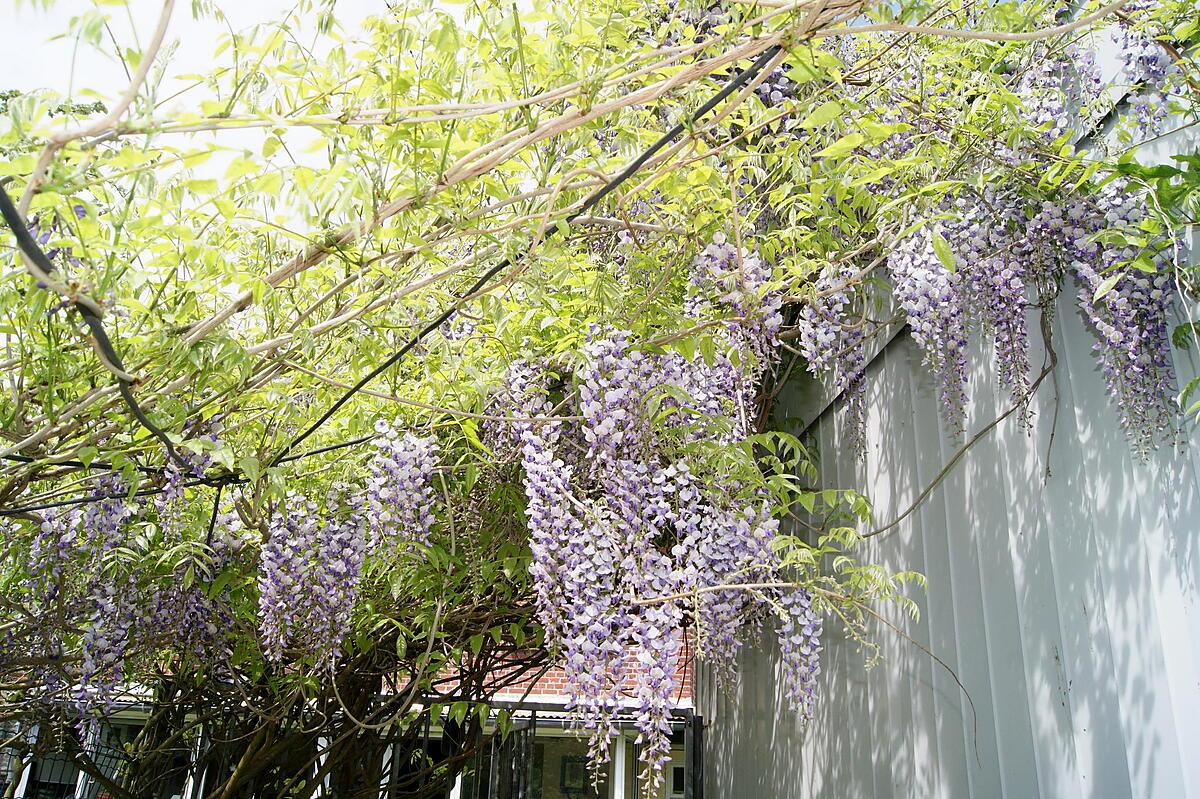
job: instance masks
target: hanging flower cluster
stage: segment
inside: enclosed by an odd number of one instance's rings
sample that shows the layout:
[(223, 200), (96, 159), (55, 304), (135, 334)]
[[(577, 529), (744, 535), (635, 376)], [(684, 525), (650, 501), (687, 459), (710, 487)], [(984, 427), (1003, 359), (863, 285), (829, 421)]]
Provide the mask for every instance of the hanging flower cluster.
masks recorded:
[(81, 660), (74, 695), (76, 707), (81, 716), (108, 715), (114, 707), (116, 697), (123, 684), (125, 660), (134, 635), (136, 585), (129, 581), (124, 585), (96, 578), (89, 588), (90, 617), (81, 636)]
[[(33, 631), (34, 649), (27, 653), (54, 662), (65, 648), (64, 629), (79, 628), (79, 661), (69, 679), (50, 665), (36, 668), (42, 701), (88, 718), (110, 714), (128, 673), (128, 658), (134, 653), (173, 651), (181, 656), (212, 657), (228, 628), (228, 610), (221, 602), (209, 598), (198, 585), (185, 585), (180, 574), (163, 583), (136, 573), (124, 560), (114, 557), (115, 549), (138, 547), (133, 528), (149, 509), (163, 512), (157, 519), (166, 540), (179, 540), (178, 495), (152, 505), (134, 503), (124, 497), (129, 491), (117, 475), (109, 474), (92, 481), (91, 491), (109, 498), (46, 515), (30, 549), (30, 577), (26, 587), (35, 608), (45, 621), (45, 629)], [(180, 492), (177, 472), (168, 475), (164, 493)]]
[[(136, 595), (132, 579), (127, 578), (124, 587), (105, 575), (105, 555), (126, 542), (124, 526), (134, 512), (128, 503), (122, 498), (100, 501), (70, 514), (66, 524), (76, 526), (74, 557), (83, 556), (88, 577), (84, 600), (91, 617), (83, 632), (81, 651), (82, 658), (76, 690), (76, 706), (81, 714), (91, 715), (110, 712), (124, 676), (123, 668), (126, 652), (130, 646), (135, 613), (133, 600)], [(96, 481), (101, 492), (116, 496), (121, 496), (123, 485), (114, 475)]]
[[(208, 597), (203, 586), (195, 584), (187, 585), (173, 579), (169, 585), (159, 586), (150, 591), (139, 618), (140, 635), (143, 639), (156, 641), (182, 654), (192, 655), (198, 664), (222, 653), (223, 630), (227, 630), (231, 617), (228, 607), (221, 601)], [(220, 666), (222, 659), (211, 660), (208, 665)]]
[(1096, 196), (1074, 199), (1064, 207), (1044, 206), (1037, 221), (1043, 234), (1062, 248), (1064, 265), (1078, 281), (1077, 304), (1098, 339), (1093, 349), (1132, 445), (1143, 455), (1159, 444), (1173, 440), (1177, 413), (1174, 401), (1176, 382), (1171, 350), (1169, 322), (1174, 298), (1169, 240), (1156, 242), (1150, 249), (1128, 240), (1121, 243), (1105, 239), (1104, 234), (1130, 232), (1135, 240), (1144, 235), (1149, 216), (1143, 196), (1118, 181), (1107, 184)]
[(816, 682), (820, 672), (819, 656), (821, 649), (822, 616), (813, 605), (812, 595), (806, 590), (801, 589), (781, 595), (779, 602), (782, 608), (779, 635), (782, 662), (786, 672), (793, 677), (784, 685), (788, 700), (807, 717), (811, 717), (816, 699)]
[[(977, 324), (994, 351), (997, 376), (1017, 407), (1019, 422), (1028, 425), (1031, 376), (1028, 327), (1031, 307), (1053, 304), (1063, 277), (1079, 285), (1078, 305), (1097, 337), (1096, 355), (1135, 449), (1143, 453), (1172, 437), (1174, 384), (1166, 322), (1171, 301), (1169, 264), (1159, 254), (1168, 244), (1153, 240), (1142, 254), (1135, 247), (1106, 245), (1108, 233), (1150, 225), (1144, 205), (1131, 197), (1130, 187), (1106, 188), (1095, 196), (1032, 201), (1013, 187), (965, 188), (936, 208), (934, 217), (891, 247), (885, 258), (896, 304), (937, 383), (945, 425), (954, 436), (964, 432), (967, 391), (966, 352), (968, 328)], [(1034, 136), (980, 142), (988, 154), (974, 161), (984, 171), (999, 163), (1049, 170), (1062, 140), (1090, 133), (1114, 105), (1089, 44), (1082, 40), (1057, 51), (1036, 44), (1023, 53), (1023, 64), (1000, 64), (1001, 73), (1014, 69), (1013, 89), (1023, 119), (1033, 124)], [(798, 349), (813, 375), (831, 375), (833, 389), (843, 394), (850, 442), (861, 454), (865, 392), (862, 363), (864, 332), (855, 267), (842, 265), (819, 272), (794, 321)], [(860, 94), (888, 122), (900, 123), (881, 140), (868, 141), (859, 149), (864, 155), (891, 162), (910, 157), (917, 147), (950, 141), (951, 130), (913, 104), (943, 98), (955, 83), (918, 63), (904, 64)], [(1116, 34), (1134, 119), (1141, 133), (1156, 132), (1169, 111), (1179, 75), (1166, 48), (1126, 19)], [(721, 242), (708, 249), (717, 287), (732, 271), (732, 252)], [(760, 98), (768, 107), (787, 99), (789, 86), (773, 73), (759, 87)], [(893, 198), (906, 186), (885, 173), (869, 184), (874, 194)], [(1127, 12), (1135, 21), (1147, 4), (1130, 4)], [(847, 70), (858, 56), (845, 52)], [(1123, 274), (1112, 287), (1104, 282)]]
[(327, 503), (329, 512), (323, 515), (316, 503), (299, 494), (292, 494), (272, 518), (270, 533), (262, 548), (259, 578), (259, 604), (260, 636), (265, 654), (269, 660), (281, 661), (286, 647), (314, 655), (331, 667), (340, 656), (342, 642), (349, 628), (367, 549), (368, 514), (364, 512), (369, 504), (352, 497), (346, 507), (338, 507), (334, 497)]
[[(1051, 145), (1069, 133), (1082, 134), (1106, 112), (1103, 80), (1093, 52), (1089, 47), (1073, 45), (1058, 53), (1051, 53), (1038, 46), (1032, 50), (1033, 65), (1022, 72), (1016, 88), (1025, 118), (1038, 130), (1037, 145)], [(998, 150), (1009, 164), (1034, 157), (1034, 150), (1022, 147), (1011, 149), (1007, 143), (997, 142)]]
[(298, 632), (306, 629), (309, 602), (302, 601), (301, 597), (311, 597), (313, 585), (310, 581), (310, 573), (316, 568), (313, 562), (317, 552), (319, 519), (316, 504), (297, 494), (290, 494), (286, 502), (272, 518), (269, 534), (262, 547), (258, 585), (259, 597), (260, 636), (267, 659), (282, 660), (285, 647)]
[[(1167, 324), (1171, 301), (1169, 240), (1146, 241), (1145, 231), (1154, 228), (1145, 205), (1126, 183), (1108, 183), (1098, 194), (1057, 200), (1029, 200), (1014, 188), (965, 189), (938, 208), (936, 217), (895, 245), (886, 258), (894, 296), (937, 383), (946, 425), (952, 434), (962, 433), (965, 421), (967, 329), (977, 322), (994, 350), (998, 378), (1020, 410), (1019, 419), (1028, 425), (1030, 378), (1028, 318), (1030, 306), (1052, 303), (1063, 276), (1079, 285), (1078, 306), (1098, 338), (1097, 357), (1132, 443), (1141, 454), (1172, 438), (1174, 381)], [(1035, 51), (1036, 65), (1023, 72), (1015, 89), (1027, 115), (1042, 131), (1034, 142), (994, 142), (995, 157), (1009, 163), (1045, 163), (1044, 147), (1071, 132), (1084, 133), (1105, 109), (1103, 82), (1089, 49), (1076, 44), (1059, 56)], [(801, 308), (797, 322), (800, 349), (814, 374), (834, 370), (856, 378), (854, 350), (845, 339), (849, 293), (829, 290), (840, 281), (829, 271), (814, 281), (815, 299)], [(1138, 104), (1148, 105), (1160, 118), (1165, 112), (1173, 68), (1162, 46), (1140, 33), (1126, 29), (1118, 34), (1127, 75), (1137, 88), (1163, 93), (1144, 103), (1134, 94), (1135, 115), (1143, 128), (1156, 126), (1162, 118), (1148, 119)], [(837, 388), (844, 391), (851, 382), (838, 377)], [(1121, 243), (1141, 239), (1142, 247)]]
[(259, 581), (260, 637), (266, 657), (279, 662), (289, 647), (301, 653), (312, 654), (331, 667), (340, 656), (342, 643), (349, 629), (366, 557), (373, 551), (402, 552), (428, 545), (435, 518), (436, 495), (432, 481), (437, 465), (437, 439), (398, 433), (394, 425), (381, 420), (376, 426), (375, 448), (363, 491), (340, 485), (326, 501), (324, 512), (312, 499), (293, 493), (272, 518), (270, 533), (262, 548)]
[[(41, 524), (30, 551), (30, 577), (28, 585), (35, 610), (46, 618), (46, 629), (34, 632), (40, 654), (54, 659), (63, 647), (62, 636), (50, 621), (65, 614), (81, 613), (81, 657), (77, 682), (72, 689), (74, 707), (82, 715), (96, 715), (110, 710), (123, 679), (125, 654), (130, 645), (134, 594), (116, 581), (116, 569), (106, 569), (108, 553), (127, 543), (127, 523), (135, 511), (123, 497), (124, 487), (118, 478), (108, 475), (94, 482), (96, 492), (115, 497), (48, 516)], [(67, 686), (47, 668), (42, 670), (44, 701), (60, 703), (59, 691)], [(69, 568), (72, 581), (83, 575), (83, 591), (77, 596), (71, 595), (72, 586), (66, 583)]]
[(373, 533), (378, 541), (397, 541), (409, 545), (427, 545), (434, 520), (433, 510), (435, 495), (432, 479), (437, 462), (437, 443), (435, 439), (419, 437), (411, 433), (398, 434), (393, 425), (381, 420), (376, 425), (375, 456), (372, 460), (367, 485), (367, 507)]
[[(770, 615), (770, 601), (788, 595), (791, 589), (765, 589), (756, 594), (723, 586), (742, 582), (775, 583), (783, 579), (770, 543), (779, 529), (764, 500), (742, 498), (740, 484), (703, 479), (683, 455), (674, 453), (666, 435), (682, 435), (683, 440), (741, 441), (753, 430), (752, 409), (758, 380), (773, 357), (781, 298), (770, 289), (770, 273), (761, 260), (718, 239), (696, 258), (686, 310), (691, 317), (724, 319), (721, 338), (727, 350), (711, 359), (645, 352), (634, 345), (628, 332), (592, 329), (574, 377), (580, 421), (515, 422), (510, 426), (520, 442), (539, 616), (565, 670), (573, 710), (581, 726), (590, 733), (595, 763), (605, 762), (612, 718), (622, 701), (620, 687), (627, 674), (636, 681), (633, 695), (646, 784), (657, 787), (670, 749), (670, 716), (685, 615), (692, 614), (700, 655), (729, 670), (749, 622)], [(513, 366), (499, 405), (548, 410), (548, 378), (524, 360)], [(807, 665), (796, 670), (796, 680), (808, 679), (820, 654), (810, 646)], [(648, 414), (657, 399), (660, 410), (670, 409), (666, 423), (655, 424)]]
[(954, 434), (962, 432), (965, 423), (966, 371), (966, 309), (960, 289), (961, 276), (947, 267), (934, 248), (934, 232), (923, 228), (898, 244), (888, 258), (887, 263), (897, 303), (906, 315), (914, 341), (924, 354), (924, 363), (938, 381), (940, 397), (947, 428)]
[(844, 264), (840, 268), (823, 270), (813, 283), (813, 295), (800, 309), (795, 325), (799, 336), (796, 343), (809, 371), (816, 377), (828, 371), (833, 374), (833, 390), (842, 395), (849, 449), (861, 457), (865, 454), (866, 368), (864, 321), (862, 312), (855, 318), (856, 305), (854, 291), (857, 276), (853, 264)]
[(1171, 101), (1178, 72), (1164, 46), (1142, 32), (1123, 28), (1117, 37), (1121, 50), (1123, 73), (1130, 85), (1129, 104), (1133, 110), (1136, 130), (1142, 136), (1151, 136), (1161, 131), (1162, 125), (1170, 113)]
[[(771, 516), (766, 504), (748, 505), (741, 508), (716, 508), (697, 502), (680, 514), (678, 525), (684, 538), (680, 584), (692, 586), (713, 586), (771, 582), (777, 578), (771, 545), (779, 530), (779, 521)], [(695, 597), (694, 607), (696, 636), (700, 649), (716, 675), (725, 682), (732, 681), (743, 640), (761, 624), (760, 598), (743, 590), (710, 590)], [(687, 479), (689, 494), (700, 494), (695, 480)]]
[(782, 325), (782, 295), (766, 289), (771, 283), (771, 267), (756, 255), (733, 246), (723, 234), (717, 234), (695, 259), (690, 279), (691, 294), (684, 302), (684, 313), (698, 318), (713, 308), (733, 317), (726, 325), (729, 344), (734, 350), (753, 356), (760, 370), (774, 360), (778, 334)]
[(318, 535), (318, 546), (322, 566), (315, 576), (312, 592), (312, 615), (309, 621), (314, 650), (323, 655), (331, 665), (340, 657), (342, 642), (349, 631), (354, 607), (357, 602), (362, 569), (367, 551), (366, 526), (363, 514), (351, 512), (342, 517), (328, 520), (322, 525)]
[(1021, 422), (1028, 423), (1027, 404), (1030, 381), (1029, 372), (1027, 313), (1029, 303), (1027, 283), (1052, 279), (1050, 272), (1055, 256), (1036, 240), (1033, 229), (1026, 220), (1025, 203), (1015, 192), (986, 189), (964, 193), (948, 205), (949, 214), (935, 226), (952, 253), (956, 268), (962, 276), (960, 286), (964, 304), (973, 319), (979, 322), (992, 343), (999, 381), (1019, 407)]
[[(952, 431), (961, 432), (964, 409), (966, 326), (968, 318), (979, 322), (993, 344), (999, 379), (1025, 414), (1030, 388), (1027, 311), (1032, 301), (1052, 301), (1053, 295), (1033, 297), (1039, 287), (1052, 286), (1064, 275), (1077, 282), (1077, 305), (1098, 339), (1094, 351), (1133, 447), (1141, 454), (1172, 439), (1176, 414), (1174, 404), (1175, 378), (1170, 348), (1169, 321), (1173, 299), (1168, 238), (1144, 245), (1150, 215), (1140, 194), (1121, 182), (1109, 182), (1094, 196), (1073, 198), (1063, 203), (1044, 201), (1032, 207), (1014, 192), (985, 191), (960, 197), (948, 215), (906, 240), (889, 259), (895, 294), (912, 329), (913, 337), (942, 386), (942, 400)], [(933, 247), (933, 236), (941, 236), (957, 269), (949, 269)]]
[[(213, 596), (198, 574), (218, 574), (255, 549), (255, 537), (230, 508), (218, 509), (205, 538), (207, 556), (186, 556), (169, 576), (143, 572), (120, 549), (133, 553), (146, 545), (136, 530), (157, 530), (156, 540), (172, 545), (186, 543), (185, 530), (193, 511), (184, 490), (185, 468), (170, 463), (154, 501), (128, 500), (126, 487), (114, 473), (95, 480), (89, 490), (110, 498), (47, 514), (31, 540), (29, 575), (23, 588), (42, 624), (5, 644), (6, 658), (31, 659), (43, 702), (88, 717), (109, 714), (129, 672), (129, 657), (171, 654), (201, 667), (220, 669), (226, 660), (233, 618), (228, 587)], [(339, 657), (355, 605), (370, 532), (380, 541), (395, 540), (405, 548), (427, 540), (433, 520), (432, 478), (436, 449), (433, 439), (387, 435), (371, 467), (375, 505), (362, 490), (335, 490), (322, 508), (301, 494), (291, 494), (270, 519), (259, 553), (259, 614), (263, 651), (269, 660), (281, 660), (286, 649), (331, 665)], [(69, 645), (70, 628), (78, 629), (78, 665), (59, 659)], [(203, 469), (210, 459), (188, 454), (189, 468)]]

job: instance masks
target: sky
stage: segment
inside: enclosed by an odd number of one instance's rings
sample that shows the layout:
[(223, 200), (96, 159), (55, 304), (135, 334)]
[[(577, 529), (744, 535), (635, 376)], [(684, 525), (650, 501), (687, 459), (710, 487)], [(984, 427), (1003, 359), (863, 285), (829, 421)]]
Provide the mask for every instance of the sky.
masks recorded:
[[(101, 4), (85, 0), (57, 0), (47, 9), (27, 0), (0, 0), (0, 31), (4, 32), (5, 46), (0, 49), (0, 90), (50, 89), (62, 93), (83, 87), (99, 91), (107, 101), (119, 95), (129, 84), (121, 64), (85, 46), (76, 48), (74, 38), (66, 35), (72, 18), (100, 5), (110, 16), (113, 33), (124, 46), (131, 43), (134, 28), (141, 43), (148, 41), (161, 11), (161, 0), (130, 0), (127, 11), (118, 4)], [(199, 20), (192, 17), (192, 0), (177, 0), (166, 41), (179, 43), (171, 58), (167, 74), (203, 73), (213, 62), (213, 53), (220, 36), (229, 28), (211, 17)], [(293, 0), (216, 0), (215, 4), (223, 12), (234, 30), (240, 30), (257, 23), (281, 19), (294, 4)], [(385, 0), (337, 0), (336, 15), (348, 31), (355, 31), (365, 17), (387, 10)]]
[[(5, 34), (5, 47), (0, 48), (0, 91), (47, 89), (86, 103), (100, 98), (108, 108), (128, 88), (129, 78), (120, 62), (65, 33), (71, 30), (73, 18), (99, 7), (108, 15), (113, 35), (123, 47), (135, 45), (140, 51), (150, 39), (162, 10), (161, 0), (129, 0), (127, 5), (109, 0), (54, 0), (47, 9), (44, 0), (0, 0), (0, 31)], [(224, 13), (227, 23), (209, 14), (199, 20), (192, 16), (193, 0), (177, 0), (158, 61), (168, 60), (165, 79), (158, 96), (167, 97), (195, 83), (174, 76), (204, 74), (217, 62), (229, 64), (230, 56), (213, 57), (220, 38), (230, 30), (241, 31), (256, 24), (280, 21), (294, 8), (296, 0), (218, 0), (208, 3)], [(193, 134), (189, 140), (194, 146), (217, 144), (222, 148), (212, 159), (191, 168), (197, 178), (220, 178), (241, 150), (258, 151), (268, 130), (255, 129)], [(387, 11), (385, 0), (337, 0), (336, 15), (345, 35), (355, 35), (366, 17)], [(189, 94), (184, 93), (156, 107), (157, 118), (168, 118), (178, 112), (198, 112), (198, 103), (211, 95), (203, 87)], [(321, 153), (306, 153), (306, 144), (320, 134), (307, 128), (289, 131), (288, 143), (297, 149), (299, 160), (318, 168), (326, 163)], [(310, 14), (310, 24), (301, 25), (299, 39), (310, 42), (316, 30), (315, 14)], [(81, 88), (100, 92), (99, 97), (80, 94)]]

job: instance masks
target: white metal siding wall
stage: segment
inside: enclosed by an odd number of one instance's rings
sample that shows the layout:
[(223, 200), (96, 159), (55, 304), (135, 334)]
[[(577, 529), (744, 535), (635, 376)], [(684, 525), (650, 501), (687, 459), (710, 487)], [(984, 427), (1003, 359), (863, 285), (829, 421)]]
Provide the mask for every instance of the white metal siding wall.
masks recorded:
[[(863, 548), (863, 559), (927, 574), (928, 591), (912, 590), (922, 612), (916, 621), (890, 609), (884, 615), (953, 669), (973, 701), (977, 720), (950, 673), (913, 644), (877, 623), (873, 631), (884, 661), (865, 672), (862, 654), (832, 625), (827, 629), (821, 705), (807, 730), (782, 705), (776, 651), (744, 651), (738, 681), (723, 692), (703, 672), (697, 688), (699, 709), (708, 724), (705, 759), (708, 797), (1122, 797), (1200, 797), (1200, 442), (1190, 426), (1191, 446), (1141, 462), (1131, 454), (1090, 351), (1092, 339), (1065, 291), (1054, 327), (1059, 366), (1037, 393), (1033, 431), (1026, 434), (1011, 417), (969, 451), (915, 515)], [(868, 453), (864, 464), (842, 449), (841, 414), (826, 413), (816, 426), (826, 487), (858, 487), (871, 497), (878, 521), (890, 522), (931, 482), (959, 445), (941, 434), (935, 389), (911, 340), (902, 336), (875, 360), (869, 374)], [(976, 342), (971, 363), (968, 435), (986, 425), (1009, 405), (996, 384), (989, 354)], [(1179, 353), (1180, 386), (1197, 371), (1192, 354)], [(1042, 362), (1036, 324), (1030, 334), (1034, 363)], [(796, 395), (792, 407), (802, 415), (804, 399)]]

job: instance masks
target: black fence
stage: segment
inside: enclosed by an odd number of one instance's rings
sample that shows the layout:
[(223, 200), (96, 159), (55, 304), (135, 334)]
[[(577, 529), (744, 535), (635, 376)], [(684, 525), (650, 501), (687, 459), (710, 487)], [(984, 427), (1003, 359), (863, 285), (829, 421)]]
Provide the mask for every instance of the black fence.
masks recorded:
[[(564, 717), (560, 707), (524, 707), (505, 737), (494, 736), (476, 750), (460, 770), (461, 799), (543, 799), (543, 786), (553, 784), (556, 794), (583, 799), (597, 795), (580, 748), (565, 756), (562, 743), (573, 739), (556, 736), (540, 738), (537, 731), (563, 727)], [(377, 790), (366, 785), (345, 786), (386, 799), (438, 795), (449, 796), (452, 783), (445, 772), (438, 777), (428, 767), (459, 751), (460, 744), (427, 727), (417, 740), (396, 741), (386, 763), (380, 763), (382, 774)], [(24, 764), (24, 789), (14, 793), (20, 799), (108, 799), (103, 782), (81, 772), (75, 759), (65, 754), (48, 754)], [(239, 756), (238, 747), (205, 741), (200, 760), (194, 760), (192, 749), (181, 749), (170, 758), (171, 779), (151, 799), (183, 796), (189, 773), (193, 778), (185, 799), (201, 799), (230, 773)], [(666, 775), (668, 797), (703, 799), (703, 725), (699, 717), (686, 710), (677, 714), (673, 742), (684, 751), (683, 761), (675, 760)], [(129, 730), (107, 729), (81, 746), (101, 773), (120, 784), (129, 761), (122, 742), (136, 726), (128, 725)], [(0, 750), (0, 797), (11, 788), (11, 780), (22, 772), (20, 758), (13, 749)], [(292, 752), (294, 762), (279, 763), (276, 770), (294, 777), (298, 770), (312, 772), (318, 750)], [(625, 792), (633, 796), (639, 794), (635, 767)], [(238, 799), (254, 799), (260, 786), (250, 786)], [(547, 747), (556, 748), (556, 756), (547, 758)]]

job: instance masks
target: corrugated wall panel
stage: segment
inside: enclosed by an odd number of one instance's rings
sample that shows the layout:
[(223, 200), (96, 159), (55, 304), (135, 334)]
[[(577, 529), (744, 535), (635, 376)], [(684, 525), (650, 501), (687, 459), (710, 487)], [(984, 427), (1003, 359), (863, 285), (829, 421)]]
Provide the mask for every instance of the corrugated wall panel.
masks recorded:
[[(1068, 298), (1062, 301), (1053, 332), (1059, 367), (1037, 393), (1031, 430), (1024, 430), (1012, 416), (968, 452), (912, 517), (864, 546), (863, 559), (927, 574), (929, 588), (912, 594), (922, 610), (919, 620), (887, 608), (883, 615), (952, 669), (974, 702), (974, 713), (951, 673), (906, 639), (877, 624), (883, 663), (865, 672), (862, 653), (832, 623), (827, 632), (822, 708), (807, 729), (782, 707), (776, 651), (745, 650), (741, 676), (725, 695), (707, 679), (697, 697), (708, 724), (707, 779), (711, 797), (1200, 796), (1200, 457), (1196, 444), (1140, 461), (1130, 452), (1091, 354), (1092, 339)], [(857, 487), (871, 496), (878, 520), (889, 521), (909, 506), (962, 444), (942, 434), (935, 391), (912, 342), (903, 336), (872, 361), (866, 457), (860, 464), (844, 450), (839, 414), (823, 414), (813, 431), (821, 452), (820, 475), (827, 487)], [(985, 426), (1009, 405), (995, 384), (990, 355), (979, 344), (972, 350), (968, 434)], [(1196, 369), (1191, 353), (1178, 353), (1181, 385)], [(812, 391), (797, 395), (797, 415), (811, 408)], [(1035, 363), (1044, 356), (1039, 343), (1031, 341)]]

